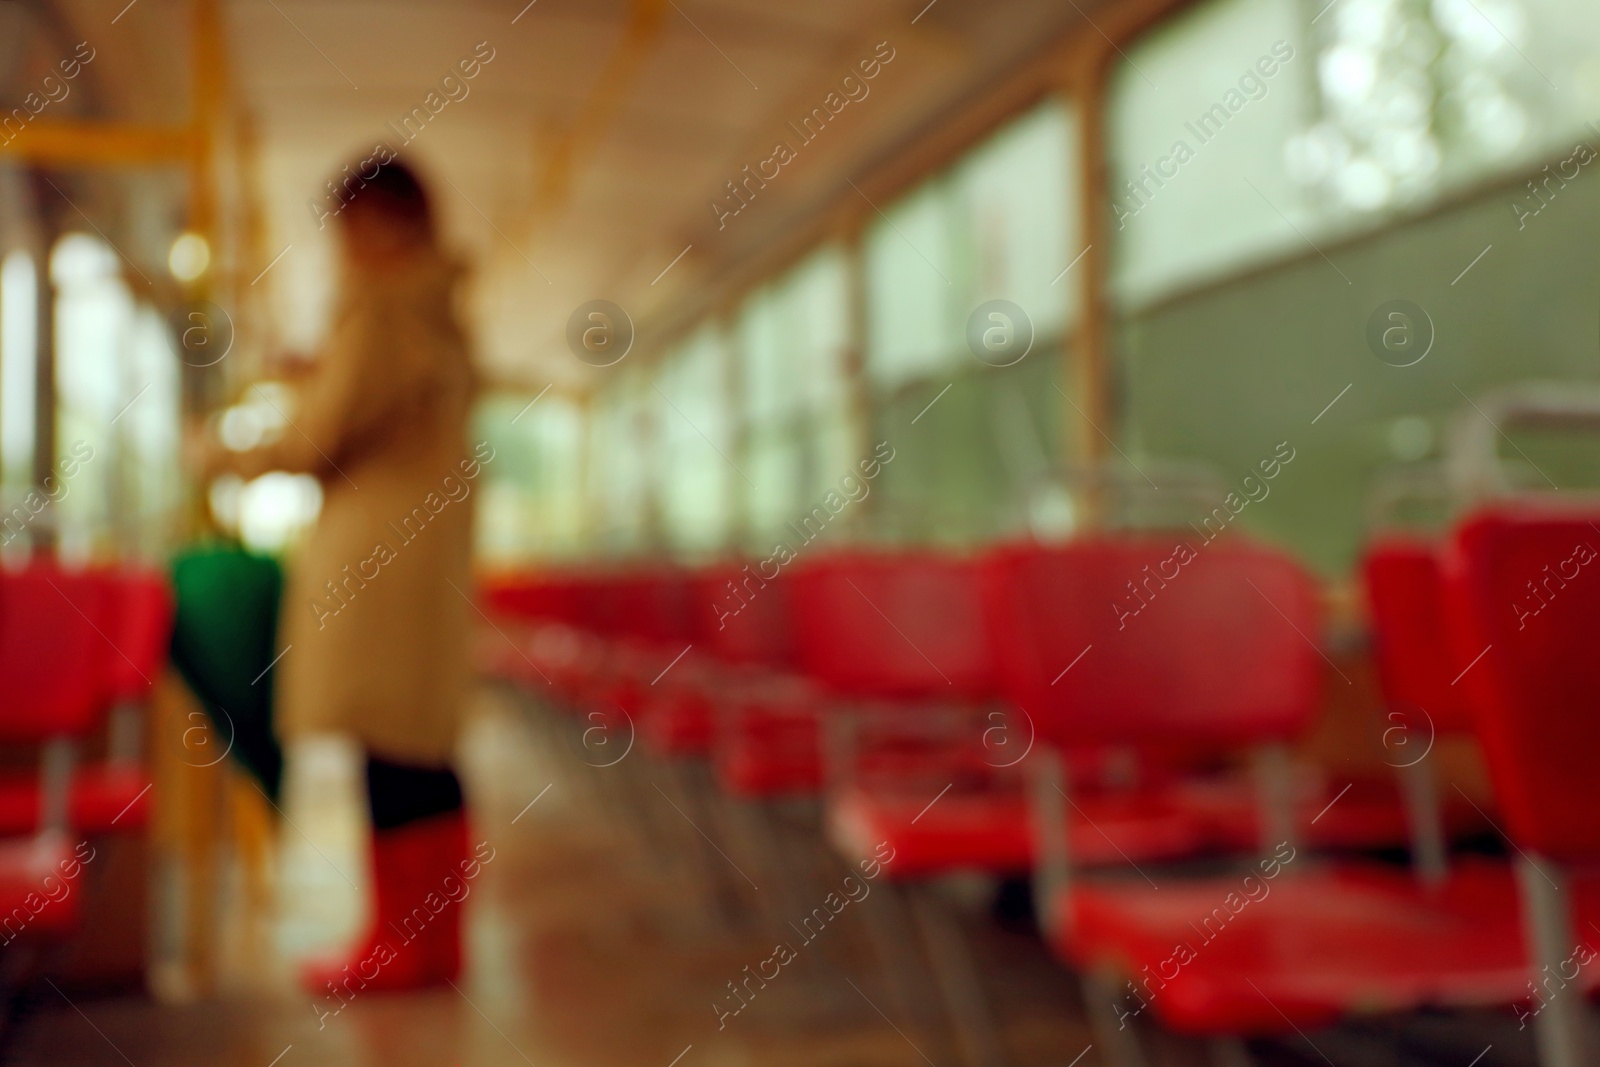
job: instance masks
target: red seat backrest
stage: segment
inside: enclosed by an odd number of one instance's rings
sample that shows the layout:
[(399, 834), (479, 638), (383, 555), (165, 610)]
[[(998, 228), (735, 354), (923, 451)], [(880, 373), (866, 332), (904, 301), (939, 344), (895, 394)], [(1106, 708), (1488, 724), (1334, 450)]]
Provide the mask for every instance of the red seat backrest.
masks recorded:
[(1058, 546), (1018, 545), (995, 549), (986, 566), (986, 608), (1005, 695), (1034, 718), (1040, 736), (1068, 746), (1095, 744), (1225, 747), (1293, 738), (1309, 727), (1317, 712), (1325, 663), (1311, 642), (1319, 638), (1315, 587), (1302, 569), (1285, 555), (1238, 539), (1212, 544), (1144, 536), (1127, 540), (1089, 539)]
[(610, 639), (625, 636), (625, 626), (630, 614), (630, 606), (636, 602), (636, 588), (631, 586), (627, 576), (615, 573), (596, 573), (583, 576), (576, 591), (577, 606), (577, 625)]
[(108, 685), (113, 701), (141, 702), (150, 696), (154, 682), (166, 661), (170, 641), (174, 607), (172, 594), (166, 576), (154, 571), (125, 570), (102, 572), (103, 592), (113, 628), (107, 630), (104, 650)]
[(0, 571), (0, 742), (31, 743), (59, 736), (81, 736), (96, 729), (109, 705), (108, 657), (118, 655), (110, 643), (111, 619), (104, 580), (90, 574), (65, 572), (51, 565), (35, 564), (19, 571)]
[(547, 573), (529, 574), (496, 574), (480, 582), (480, 595), (490, 615), (499, 615), (526, 620), (573, 621), (577, 586), (573, 576)]
[(690, 572), (674, 567), (669, 567), (647, 573), (640, 581), (639, 610), (640, 616), (634, 625), (635, 634), (643, 639), (661, 644), (678, 645), (694, 642), (699, 635), (699, 620), (694, 597), (694, 578)]
[(976, 561), (921, 552), (896, 554), (843, 553), (798, 564), (792, 580), (800, 661), (806, 672), (837, 693), (862, 698), (982, 700), (994, 694), (993, 661), (983, 620), (981, 582)]
[(1447, 632), (1440, 544), (1418, 537), (1388, 536), (1369, 544), (1362, 566), (1375, 645), (1375, 657), (1384, 694), (1391, 706), (1408, 704), (1424, 710), (1438, 730), (1469, 731), (1473, 726), (1461, 688), (1451, 685), (1465, 661), (1458, 666), (1453, 657)]
[(761, 574), (759, 562), (746, 565), (727, 563), (707, 568), (696, 577), (694, 596), (695, 609), (699, 617), (698, 628), (714, 654), (728, 662), (791, 670), (797, 666), (796, 628), (791, 582), (781, 569), (770, 579)]
[(1600, 803), (1596, 802), (1597, 763), (1600, 759), (1600, 528), (1600, 509), (1585, 512), (1507, 503), (1480, 510), (1458, 526), (1444, 561), (1457, 661), (1472, 664), (1460, 683), (1467, 693), (1507, 831), (1518, 845), (1562, 861), (1600, 859)]

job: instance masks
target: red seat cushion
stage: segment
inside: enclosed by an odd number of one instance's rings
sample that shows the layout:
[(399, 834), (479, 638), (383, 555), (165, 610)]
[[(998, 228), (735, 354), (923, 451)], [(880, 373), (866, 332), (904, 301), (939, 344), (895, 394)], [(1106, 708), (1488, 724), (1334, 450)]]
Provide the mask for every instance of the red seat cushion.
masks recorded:
[(80, 898), (75, 881), (82, 876), (82, 860), (64, 838), (44, 839), (31, 837), (0, 841), (0, 945), (9, 945), (13, 940), (65, 936), (77, 925)]
[[(939, 791), (938, 783), (917, 792), (891, 786), (885, 788), (855, 786), (829, 802), (828, 823), (833, 842), (848, 855), (869, 857), (879, 842), (887, 841), (896, 848), (895, 877), (912, 878), (964, 870), (1026, 874), (1034, 865), (1032, 822), (1025, 796), (1013, 785), (977, 791), (953, 790), (928, 806)], [(1248, 776), (1179, 779), (1143, 788), (1084, 792), (1074, 796), (1069, 849), (1073, 864), (1089, 867), (1112, 867), (1144, 862), (1179, 859), (1212, 850), (1246, 854), (1258, 846), (1259, 799)], [(1406, 815), (1393, 783), (1381, 781), (1355, 783), (1345, 794), (1307, 778), (1297, 800), (1299, 823), (1311, 848), (1373, 848), (1404, 844), (1407, 833)], [(1465, 803), (1450, 806), (1450, 822), (1459, 829), (1474, 825), (1478, 817)]]
[[(151, 780), (146, 770), (137, 764), (124, 767), (101, 763), (77, 768), (71, 780), (68, 819), (73, 832), (83, 834), (137, 831), (147, 823), (149, 813)], [(0, 835), (27, 835), (37, 831), (40, 815), (39, 781), (32, 773), (0, 777)]]
[(1421, 708), (1437, 731), (1467, 732), (1473, 728), (1464, 690), (1452, 684), (1466, 662), (1457, 663), (1449, 647), (1450, 635), (1445, 607), (1440, 546), (1431, 541), (1392, 534), (1367, 546), (1362, 568), (1372, 623), (1374, 657), (1386, 702), (1404, 712)]
[(105, 584), (95, 576), (36, 563), (23, 570), (0, 572), (0, 693), (0, 741), (30, 743), (58, 736), (84, 736), (98, 728), (108, 707), (109, 688), (107, 671), (110, 657), (117, 654), (104, 634), (111, 624)]
[(704, 754), (710, 749), (714, 723), (714, 711), (710, 696), (698, 685), (680, 684), (659, 694), (646, 697), (640, 727), (641, 738), (649, 749), (661, 756), (680, 757)]
[[(1411, 838), (1407, 814), (1397, 781), (1391, 776), (1355, 780), (1345, 784), (1307, 774), (1296, 781), (1295, 809), (1297, 830), (1308, 846), (1317, 849), (1371, 849), (1404, 846)], [(1260, 843), (1261, 802), (1256, 783), (1247, 775), (1191, 780), (1175, 787), (1184, 794), (1183, 802), (1207, 813), (1215, 848), (1234, 853), (1254, 850)], [(1488, 828), (1481, 815), (1462, 799), (1448, 797), (1441, 807), (1447, 833), (1453, 836)]]
[(1446, 588), (1456, 607), (1451, 615), (1456, 661), (1472, 665), (1458, 678), (1475, 716), (1505, 833), (1523, 849), (1563, 863), (1600, 864), (1600, 806), (1594, 803), (1594, 755), (1600, 748), (1600, 716), (1595, 715), (1596, 693), (1600, 691), (1600, 658), (1595, 655), (1595, 635), (1600, 632), (1600, 580), (1594, 573), (1600, 554), (1600, 511), (1592, 503), (1529, 499), (1497, 502), (1460, 523), (1445, 557)]
[[(1529, 974), (1515, 881), (1510, 867), (1486, 859), (1461, 862), (1437, 891), (1426, 890), (1408, 871), (1372, 866), (1282, 867), (1276, 878), (1233, 876), (1163, 882), (1158, 890), (1134, 879), (1070, 887), (1056, 904), (1064, 918), (1054, 949), (1078, 968), (1111, 973), (1120, 982), (1118, 1008), (1136, 1015), (1143, 1001), (1168, 1028), (1194, 1034), (1274, 1034), (1317, 1028), (1352, 1014), (1401, 1012), (1429, 1006), (1511, 1005), (1527, 999)], [(1600, 884), (1590, 881), (1576, 886), (1579, 926), (1600, 915)], [(1586, 989), (1600, 987), (1600, 966), (1580, 970)]]
[[(888, 842), (894, 849), (893, 877), (906, 880), (966, 869), (1006, 874), (1028, 872), (1034, 865), (1033, 830), (1026, 797), (1018, 788), (939, 794), (935, 788), (917, 794), (896, 790), (871, 790), (855, 787), (830, 802), (827, 816), (830, 835), (837, 848), (851, 857), (871, 857), (879, 843)], [(1186, 856), (1207, 847), (1210, 828), (1197, 812), (1172, 803), (1173, 795), (1154, 791), (1095, 794), (1078, 799), (1079, 812), (1072, 814), (1069, 849), (1075, 863), (1091, 866), (1109, 866)]]
[(722, 729), (717, 733), (712, 754), (719, 786), (739, 797), (754, 798), (816, 793), (822, 786), (824, 774), (820, 714), (826, 703), (809, 680), (793, 675), (773, 672), (751, 671), (732, 676), (731, 686), (724, 694)]
[(138, 703), (147, 699), (154, 681), (166, 659), (172, 631), (174, 603), (166, 578), (161, 574), (132, 570), (100, 572), (113, 628), (105, 634), (109, 646), (103, 652), (107, 682), (113, 700)]
[(851, 551), (807, 559), (793, 574), (793, 597), (800, 661), (809, 675), (834, 694), (851, 699), (983, 701), (994, 694), (993, 659), (985, 627), (980, 570), (972, 560), (926, 552), (879, 552)]
[(722, 788), (737, 796), (752, 798), (814, 794), (822, 789), (824, 778), (824, 766), (821, 752), (820, 727), (814, 712), (791, 714), (746, 713), (731, 725), (726, 736), (718, 740), (714, 753), (717, 779)]

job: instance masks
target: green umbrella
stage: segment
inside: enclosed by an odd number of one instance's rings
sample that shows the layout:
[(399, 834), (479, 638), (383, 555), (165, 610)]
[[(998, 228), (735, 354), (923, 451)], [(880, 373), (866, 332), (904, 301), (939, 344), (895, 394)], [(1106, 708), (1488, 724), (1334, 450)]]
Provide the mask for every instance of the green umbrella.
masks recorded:
[(276, 803), (284, 760), (272, 726), (273, 663), (277, 653), (277, 620), (283, 580), (278, 562), (229, 544), (210, 543), (184, 551), (173, 561), (176, 607), (170, 658), (211, 719), (211, 731), (185, 730), (183, 741), (185, 759), (210, 764), (228, 754), (258, 780), (267, 796)]

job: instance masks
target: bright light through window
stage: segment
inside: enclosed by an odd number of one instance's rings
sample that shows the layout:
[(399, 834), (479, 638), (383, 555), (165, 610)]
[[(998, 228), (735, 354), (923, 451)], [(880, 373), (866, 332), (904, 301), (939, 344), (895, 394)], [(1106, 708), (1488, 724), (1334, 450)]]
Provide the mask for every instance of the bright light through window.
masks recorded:
[(18, 249), (6, 256), (0, 267), (0, 462), (6, 484), (26, 484), (33, 459), (37, 352), (37, 276), (32, 256)]

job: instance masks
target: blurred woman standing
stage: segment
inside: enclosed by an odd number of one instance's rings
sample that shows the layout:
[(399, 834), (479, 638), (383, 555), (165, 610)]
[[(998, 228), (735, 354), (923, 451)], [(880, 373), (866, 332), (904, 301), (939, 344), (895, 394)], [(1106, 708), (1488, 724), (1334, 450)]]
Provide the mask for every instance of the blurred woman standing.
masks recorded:
[(452, 300), (460, 271), (440, 250), (428, 194), (412, 171), (386, 151), (388, 162), (347, 168), (341, 206), (334, 217), (342, 270), (340, 307), (324, 351), (301, 385), (290, 425), (276, 442), (241, 454), (208, 448), (209, 465), (249, 478), (272, 470), (312, 473), (322, 485), (323, 507), (314, 531), (290, 564), (281, 606), (275, 704), (276, 733), (284, 742), (314, 732), (352, 735), (364, 747), (372, 824), (373, 923), (349, 958), (310, 969), (311, 988), (405, 989), (455, 978), (460, 968), (460, 907), (440, 894), (443, 879), (460, 877), (468, 862), (461, 785), (449, 768), (469, 679), (471, 495), (464, 487), (488, 456), (469, 454), (466, 431), (476, 378)]

